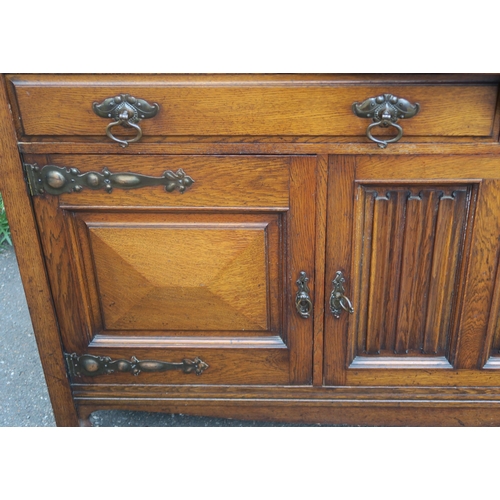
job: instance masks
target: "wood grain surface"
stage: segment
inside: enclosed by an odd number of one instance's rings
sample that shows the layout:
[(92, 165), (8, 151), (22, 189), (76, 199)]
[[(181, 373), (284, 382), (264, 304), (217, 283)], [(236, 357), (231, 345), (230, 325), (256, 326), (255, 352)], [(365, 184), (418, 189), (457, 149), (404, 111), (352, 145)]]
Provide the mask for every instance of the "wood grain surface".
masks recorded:
[(324, 385), (345, 385), (348, 328), (351, 320), (346, 313), (342, 313), (339, 318), (335, 318), (330, 310), (330, 295), (333, 289), (332, 282), (339, 270), (346, 276), (345, 290), (353, 292), (351, 277), (352, 244), (353, 206), (355, 166), (355, 157), (335, 156), (330, 156), (329, 163), (327, 219), (325, 294), (324, 371)]
[(326, 291), (325, 282), (325, 259), (327, 228), (328, 170), (329, 156), (320, 154), (317, 158), (317, 176), (316, 199), (316, 231), (315, 270), (314, 322), (313, 355), (313, 384), (319, 386), (323, 384), (324, 337), (325, 301), (324, 299)]
[[(133, 330), (222, 331), (279, 331), (278, 301), (279, 291), (279, 229), (275, 217), (272, 230), (266, 222), (252, 222), (250, 217), (244, 222), (230, 224), (214, 218), (213, 223), (166, 222), (152, 226), (150, 222), (143, 226), (132, 222), (116, 224), (90, 225), (89, 229), (104, 320), (105, 330)], [(269, 305), (273, 301), (273, 329), (271, 325)]]
[[(198, 82), (187, 79), (153, 79), (100, 76), (98, 80), (93, 76), (47, 78), (23, 76), (10, 76), (20, 113), (23, 134), (41, 136), (103, 136), (109, 121), (99, 117), (93, 112), (92, 104), (125, 92), (161, 106), (157, 116), (141, 121), (140, 125), (146, 136), (232, 135), (339, 136), (364, 136), (369, 120), (357, 118), (350, 109), (354, 102), (361, 102), (368, 98), (389, 93), (421, 105), (421, 110), (416, 117), (403, 121), (405, 136), (449, 136), (490, 137), (493, 129), (499, 84), (486, 81), (478, 83), (445, 83), (420, 85), (418, 76), (414, 82), (371, 84), (359, 81), (353, 84), (296, 78), (267, 85), (258, 77), (220, 81), (210, 80)], [(390, 131), (379, 130), (379, 135), (391, 134)]]
[(38, 137), (31, 137), (28, 142), (22, 141), (18, 143), (20, 152), (34, 154), (50, 154), (56, 151), (62, 154), (112, 154), (117, 156), (142, 155), (150, 154), (155, 155), (254, 155), (258, 154), (275, 155), (317, 154), (350, 155), (366, 155), (380, 157), (424, 155), (431, 155), (443, 157), (443, 155), (500, 155), (500, 143), (491, 141), (454, 138), (446, 138), (438, 137), (430, 138), (420, 137), (416, 138), (406, 137), (402, 142), (391, 144), (389, 148), (382, 149), (365, 137), (361, 137), (355, 141), (351, 138), (336, 137), (311, 138), (285, 138), (267, 137), (259, 137), (258, 140), (249, 141), (242, 137), (230, 137), (225, 141), (219, 137), (209, 137), (202, 141), (198, 138), (188, 141), (175, 141), (167, 139), (154, 143), (145, 139), (130, 145), (127, 149), (115, 144), (102, 143), (102, 139), (84, 138), (78, 141), (73, 139), (66, 141), (42, 140)]
[[(485, 179), (481, 185), (478, 197), (478, 205), (476, 210), (468, 279), (465, 287), (464, 306), (461, 319), (461, 332), (457, 354), (456, 366), (465, 369), (481, 368), (483, 361), (483, 354), (488, 331), (489, 315), (496, 312), (491, 310), (495, 282), (500, 254), (500, 181), (496, 179)], [(495, 175), (500, 177), (500, 168)]]
[[(78, 168), (82, 173), (91, 172), (100, 172), (106, 167), (113, 173), (129, 172), (156, 177), (161, 177), (166, 170), (177, 172), (180, 168), (195, 181), (182, 194), (178, 191), (166, 192), (163, 186), (126, 190), (116, 189), (109, 195), (102, 191), (93, 191), (85, 188), (79, 193), (67, 193), (60, 196), (61, 204), (75, 206), (156, 207), (202, 208), (217, 207), (227, 208), (236, 207), (250, 207), (289, 208), (289, 157), (253, 156), (165, 156), (117, 157), (109, 155), (50, 155), (44, 161), (48, 164), (69, 168)], [(39, 162), (39, 167), (43, 167), (44, 163)]]

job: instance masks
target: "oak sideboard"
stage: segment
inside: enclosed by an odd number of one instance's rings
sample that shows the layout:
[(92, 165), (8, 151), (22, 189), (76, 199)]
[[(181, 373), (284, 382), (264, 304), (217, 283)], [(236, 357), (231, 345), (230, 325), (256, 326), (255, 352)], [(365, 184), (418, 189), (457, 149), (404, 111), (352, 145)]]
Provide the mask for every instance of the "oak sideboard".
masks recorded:
[(484, 74), (296, 74), (185, 74), (147, 75), (5, 74), (0, 81), (0, 184), (40, 355), (57, 425), (89, 425), (93, 410), (127, 409), (257, 420), (360, 425), (500, 425), (500, 75)]

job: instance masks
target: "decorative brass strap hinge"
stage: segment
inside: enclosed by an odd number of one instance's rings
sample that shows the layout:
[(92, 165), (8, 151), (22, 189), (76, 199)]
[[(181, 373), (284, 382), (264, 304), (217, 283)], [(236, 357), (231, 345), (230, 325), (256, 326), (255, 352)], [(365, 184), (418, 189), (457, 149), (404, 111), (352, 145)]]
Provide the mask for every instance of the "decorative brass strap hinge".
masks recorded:
[(29, 192), (31, 196), (35, 196), (35, 195), (39, 194), (36, 183), (37, 183), (37, 172), (35, 171), (36, 165), (33, 165), (24, 163), (23, 168), (26, 176), (26, 180), (28, 187)]
[(169, 170), (164, 172), (161, 177), (154, 177), (129, 172), (121, 173), (111, 173), (107, 167), (103, 168), (102, 172), (91, 172), (81, 173), (78, 169), (48, 165), (41, 168), (36, 164), (24, 164), (24, 166), (31, 195), (35, 196), (44, 194), (59, 195), (65, 193), (81, 192), (85, 188), (92, 190), (104, 190), (108, 193), (112, 192), (113, 188), (126, 189), (134, 189), (149, 186), (163, 185), (168, 193), (177, 190), (182, 193), (195, 182), (192, 178), (181, 169), (176, 172)]
[(193, 373), (200, 375), (210, 366), (198, 358), (193, 360), (185, 359), (180, 363), (145, 360), (141, 361), (133, 356), (130, 361), (125, 359), (113, 360), (109, 357), (105, 356), (97, 356), (86, 354), (79, 356), (75, 353), (71, 354), (64, 354), (70, 375), (78, 377), (83, 376), (95, 376), (109, 374), (116, 372), (127, 372), (136, 376), (143, 372), (161, 372), (173, 370), (180, 370), (187, 374)]

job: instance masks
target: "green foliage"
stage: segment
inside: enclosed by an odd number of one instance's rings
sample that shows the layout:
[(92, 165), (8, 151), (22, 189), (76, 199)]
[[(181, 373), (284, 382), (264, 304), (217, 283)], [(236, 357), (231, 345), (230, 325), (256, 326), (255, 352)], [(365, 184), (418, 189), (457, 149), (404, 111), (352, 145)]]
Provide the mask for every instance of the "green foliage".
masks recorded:
[(3, 199), (0, 193), (0, 246), (6, 243), (12, 246), (12, 241), (11, 241), (9, 225), (7, 219), (4, 206)]

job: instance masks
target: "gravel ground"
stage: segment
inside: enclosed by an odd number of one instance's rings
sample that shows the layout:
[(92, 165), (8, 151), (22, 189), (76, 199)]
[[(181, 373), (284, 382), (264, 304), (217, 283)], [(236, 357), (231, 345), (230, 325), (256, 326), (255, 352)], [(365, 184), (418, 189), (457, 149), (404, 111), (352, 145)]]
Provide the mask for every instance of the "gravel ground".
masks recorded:
[[(55, 422), (39, 358), (35, 339), (21, 282), (14, 251), (11, 247), (1, 246), (0, 252), (0, 427), (55, 427)], [(141, 412), (119, 411), (99, 411), (92, 414), (93, 425), (97, 427), (262, 427), (297, 427), (301, 425), (199, 417)]]
[(24, 293), (21, 283), (14, 251), (11, 247), (1, 246), (0, 251), (0, 404), (0, 426), (14, 426), (18, 427), (35, 426), (39, 427), (56, 426), (38, 353)]

